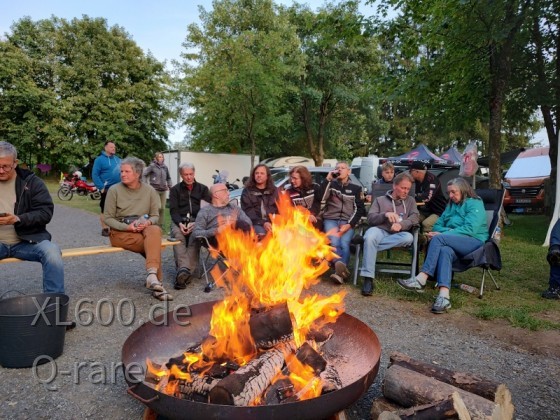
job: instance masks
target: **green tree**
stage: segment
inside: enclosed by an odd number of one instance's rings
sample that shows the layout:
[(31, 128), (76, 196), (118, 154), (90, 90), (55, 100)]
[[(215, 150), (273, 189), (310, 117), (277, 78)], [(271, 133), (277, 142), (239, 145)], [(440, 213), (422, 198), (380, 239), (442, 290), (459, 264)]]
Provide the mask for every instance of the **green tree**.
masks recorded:
[(85, 17), (69, 21), (55, 17), (35, 22), (28, 18), (16, 22), (6, 40), (0, 42), (0, 58), (4, 64), (0, 72), (0, 135), (15, 144), (29, 163), (50, 162), (61, 168), (80, 163), (85, 164), (96, 156), (107, 139), (117, 141), (121, 154), (132, 154), (148, 159), (154, 151), (165, 148), (167, 136), (166, 124), (172, 115), (168, 102), (169, 78), (161, 64), (151, 56), (146, 56), (123, 29), (117, 26), (108, 29), (105, 19)]
[(301, 74), (301, 54), (298, 49), (298, 40), (293, 27), (283, 15), (278, 13), (271, 0), (224, 0), (213, 2), (213, 11), (209, 12), (200, 7), (201, 28), (196, 24), (190, 25), (184, 46), (187, 50), (183, 55), (184, 60), (181, 66), (183, 77), (180, 82), (179, 93), (183, 95), (185, 122), (191, 129), (191, 147), (196, 150), (219, 152), (249, 152), (254, 160), (255, 155), (262, 152), (273, 153), (279, 145), (276, 135), (291, 125), (291, 116), (282, 104), (294, 88), (287, 80)]
[[(379, 70), (379, 66), (376, 40), (367, 29), (367, 23), (364, 18), (358, 11), (358, 1), (346, 1), (336, 5), (328, 4), (317, 12), (312, 12), (308, 7), (297, 4), (290, 8), (291, 20), (297, 28), (302, 50), (305, 56), (305, 71), (297, 81), (299, 88), (295, 103), (296, 120), (299, 124), (301, 134), (305, 139), (310, 156), (314, 159), (316, 165), (322, 165), (327, 150), (337, 157), (350, 157), (358, 150), (370, 147), (371, 139), (379, 136), (379, 132), (373, 133), (369, 130), (376, 130), (380, 127), (374, 122), (368, 125), (369, 118), (374, 116), (368, 108), (373, 102), (371, 80)], [(357, 148), (352, 151), (349, 147)]]

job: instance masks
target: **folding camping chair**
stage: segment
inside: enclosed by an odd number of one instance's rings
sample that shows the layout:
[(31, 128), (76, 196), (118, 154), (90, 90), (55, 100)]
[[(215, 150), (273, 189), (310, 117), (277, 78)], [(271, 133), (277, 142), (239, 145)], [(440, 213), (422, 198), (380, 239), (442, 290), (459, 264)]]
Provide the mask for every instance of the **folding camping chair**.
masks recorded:
[(204, 289), (204, 292), (208, 293), (214, 289), (216, 285), (216, 279), (213, 278), (211, 274), (212, 270), (221, 263), (225, 268), (218, 278), (218, 280), (225, 276), (228, 271), (234, 269), (229, 266), (225, 257), (222, 252), (217, 249), (212, 243), (214, 243), (214, 238), (208, 238), (204, 236), (200, 236), (196, 238), (199, 242), (201, 247), (206, 249), (207, 253), (205, 257), (201, 255), (200, 259), (202, 264), (203, 275), (207, 284)]
[(497, 290), (501, 289), (490, 270), (500, 271), (502, 267), (501, 255), (496, 237), (496, 233), (500, 216), (500, 212), (503, 204), (504, 193), (504, 189), (475, 189), (476, 194), (483, 200), (485, 209), (486, 210), (489, 238), (482, 246), (454, 263), (452, 268), (453, 272), (463, 272), (474, 267), (478, 267), (482, 269), (482, 273), (480, 289), (478, 298), (482, 298), (483, 294), (486, 274), (489, 274)]

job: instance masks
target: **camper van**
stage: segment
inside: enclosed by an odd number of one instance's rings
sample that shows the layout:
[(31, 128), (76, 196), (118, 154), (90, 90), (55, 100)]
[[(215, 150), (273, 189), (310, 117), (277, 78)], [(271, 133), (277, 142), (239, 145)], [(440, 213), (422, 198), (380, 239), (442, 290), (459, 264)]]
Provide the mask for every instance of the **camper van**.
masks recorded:
[(542, 212), (544, 208), (544, 183), (550, 176), (551, 167), (548, 147), (529, 149), (519, 154), (505, 175), (503, 185), (506, 190), (504, 197), (504, 208), (507, 212), (522, 213), (527, 213)]

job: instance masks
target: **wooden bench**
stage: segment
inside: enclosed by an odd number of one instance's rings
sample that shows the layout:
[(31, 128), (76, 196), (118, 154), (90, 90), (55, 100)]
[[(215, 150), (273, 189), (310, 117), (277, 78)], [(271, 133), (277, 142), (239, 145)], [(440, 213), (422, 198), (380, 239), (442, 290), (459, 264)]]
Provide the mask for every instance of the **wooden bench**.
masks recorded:
[[(62, 249), (62, 258), (72, 257), (113, 253), (121, 252), (126, 250), (120, 247), (113, 247), (110, 245), (101, 245), (95, 246), (78, 248)], [(179, 244), (182, 242), (176, 241), (163, 240), (161, 244), (162, 248)], [(0, 259), (0, 264), (5, 263), (17, 262), (24, 261), (16, 258), (6, 258), (1, 260)]]

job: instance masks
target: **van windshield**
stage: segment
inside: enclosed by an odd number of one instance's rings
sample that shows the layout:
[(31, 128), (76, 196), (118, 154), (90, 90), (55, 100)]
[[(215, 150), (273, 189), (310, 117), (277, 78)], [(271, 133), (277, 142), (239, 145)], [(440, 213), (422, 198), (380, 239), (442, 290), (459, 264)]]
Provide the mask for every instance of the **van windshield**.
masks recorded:
[(549, 155), (540, 155), (542, 156), (537, 156), (521, 158), (517, 158), (507, 172), (505, 178), (521, 178), (544, 177), (549, 177), (551, 168)]

